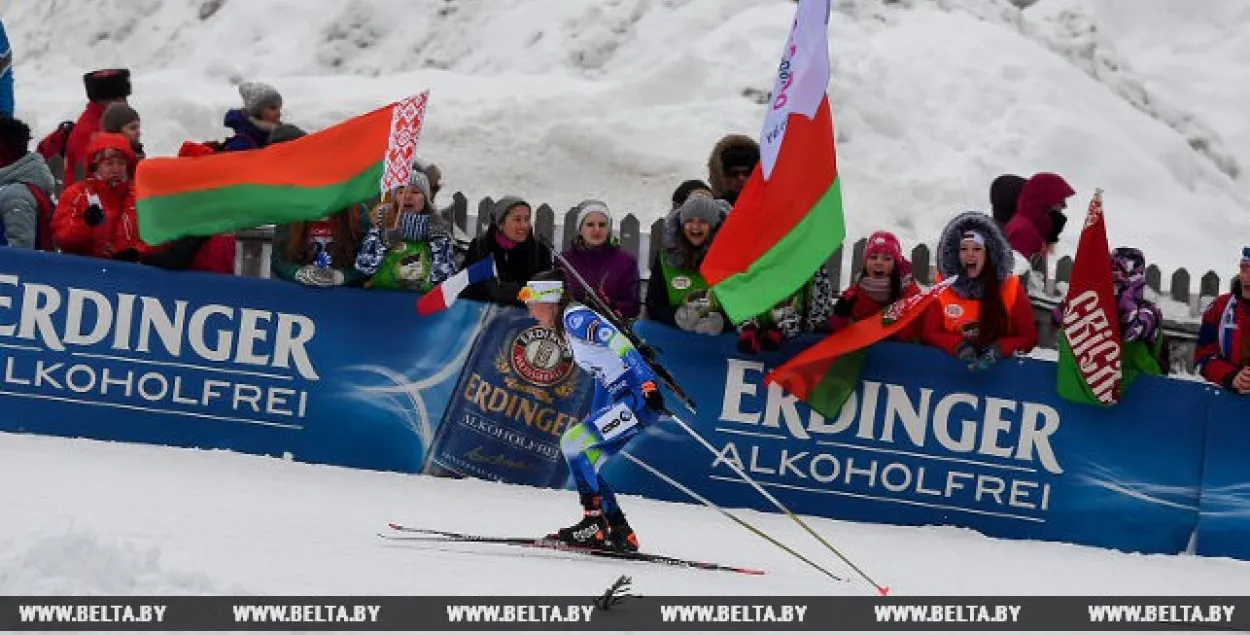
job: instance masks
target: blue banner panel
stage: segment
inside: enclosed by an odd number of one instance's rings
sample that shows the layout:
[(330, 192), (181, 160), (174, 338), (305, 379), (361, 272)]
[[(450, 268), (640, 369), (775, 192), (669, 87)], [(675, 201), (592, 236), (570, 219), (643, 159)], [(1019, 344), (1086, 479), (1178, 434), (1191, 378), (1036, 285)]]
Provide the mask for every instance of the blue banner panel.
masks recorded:
[(1199, 555), (1230, 557), (1250, 561), (1250, 397), (1235, 395), (1213, 388), (1207, 388), (1213, 393), (1213, 402), (1207, 421), (1207, 440), (1197, 541), (1197, 551)]
[(411, 472), (419, 470), (474, 336), (482, 305), (461, 302), (435, 320), (417, 318), (413, 295), (350, 289), (322, 290), (274, 281), (188, 272), (168, 272), (139, 265), (5, 248), (0, 259), (0, 430), (229, 450), (354, 467)]
[[(736, 475), (729, 463), (737, 464), (796, 512), (859, 521), (912, 525), (945, 524), (971, 527), (993, 536), (1066, 541), (1142, 552), (1175, 553), (1185, 549), (1196, 522), (1207, 402), (1205, 393), (1192, 384), (1156, 378), (1142, 378), (1118, 407), (1106, 409), (1066, 402), (1055, 395), (1055, 364), (1027, 359), (1005, 360), (990, 372), (974, 374), (940, 350), (888, 342), (872, 347), (860, 386), (837, 419), (827, 420), (763, 380), (766, 371), (790, 357), (811, 340), (762, 358), (746, 359), (736, 351), (733, 336), (697, 337), (650, 323), (638, 329), (645, 339), (664, 350), (663, 359), (702, 409), (688, 421), (718, 449), (718, 457), (692, 442), (673, 424), (661, 424), (634, 445), (635, 454), (725, 507), (772, 508)], [(613, 461), (605, 474), (620, 491), (678, 500), (683, 496), (626, 461)]]
[(460, 475), (544, 487), (565, 487), (569, 472), (560, 450), (560, 436), (587, 413), (593, 393), (593, 379), (574, 364), (571, 350), (561, 335), (538, 324), (524, 309), (493, 305), (486, 310), (485, 325), (471, 353), (439, 430), (430, 457), (432, 474), (440, 468)]

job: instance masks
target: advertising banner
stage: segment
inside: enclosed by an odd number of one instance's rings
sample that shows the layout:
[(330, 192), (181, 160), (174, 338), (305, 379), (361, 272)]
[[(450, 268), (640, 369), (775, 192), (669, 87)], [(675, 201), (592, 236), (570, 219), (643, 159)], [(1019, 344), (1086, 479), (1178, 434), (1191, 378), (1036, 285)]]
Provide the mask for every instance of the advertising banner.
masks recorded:
[(574, 364), (571, 351), (561, 335), (536, 323), (522, 308), (494, 305), (486, 309), (485, 325), (475, 345), (446, 410), (430, 458), (433, 474), (440, 468), (464, 476), (546, 487), (564, 487), (569, 473), (560, 450), (560, 436), (587, 413), (593, 393), (593, 379)]

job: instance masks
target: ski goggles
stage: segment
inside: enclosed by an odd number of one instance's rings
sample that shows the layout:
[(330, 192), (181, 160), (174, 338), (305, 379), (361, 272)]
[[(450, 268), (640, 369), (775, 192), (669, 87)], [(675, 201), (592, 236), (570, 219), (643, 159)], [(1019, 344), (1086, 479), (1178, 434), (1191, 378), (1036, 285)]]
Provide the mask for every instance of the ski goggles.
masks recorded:
[(522, 288), (518, 294), (518, 299), (524, 303), (558, 303), (563, 295), (564, 286), (562, 282), (558, 281), (544, 281), (530, 281), (526, 286)]

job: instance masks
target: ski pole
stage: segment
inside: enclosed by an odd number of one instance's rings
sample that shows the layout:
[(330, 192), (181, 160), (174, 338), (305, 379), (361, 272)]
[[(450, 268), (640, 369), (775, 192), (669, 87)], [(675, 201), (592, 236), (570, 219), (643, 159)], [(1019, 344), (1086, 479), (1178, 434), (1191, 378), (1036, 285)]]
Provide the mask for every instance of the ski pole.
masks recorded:
[[(889, 587), (882, 586), (876, 582), (782, 503), (752, 478), (740, 467), (731, 461), (725, 461), (736, 473), (745, 482), (751, 486), (777, 508), (810, 534), (865, 580), (874, 586), (880, 595), (888, 595)], [(666, 411), (666, 414), (679, 424), (685, 431), (714, 455), (720, 456), (715, 447), (683, 420), (671, 412)]]
[(651, 474), (704, 505), (724, 515), (743, 527), (824, 574), (835, 581), (843, 582), (847, 581), (834, 574), (758, 528), (719, 506), (667, 475), (626, 451), (621, 451), (623, 456)]

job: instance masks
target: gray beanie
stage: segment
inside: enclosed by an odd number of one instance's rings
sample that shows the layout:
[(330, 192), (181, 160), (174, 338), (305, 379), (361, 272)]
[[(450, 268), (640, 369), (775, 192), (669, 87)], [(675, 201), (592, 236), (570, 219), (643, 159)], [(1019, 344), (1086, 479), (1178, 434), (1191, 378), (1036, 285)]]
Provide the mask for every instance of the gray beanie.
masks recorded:
[(139, 121), (140, 117), (136, 110), (124, 102), (113, 102), (106, 109), (101, 118), (101, 130), (108, 133), (120, 133), (125, 126), (132, 122)]
[(714, 228), (718, 227), (721, 222), (722, 215), (721, 208), (714, 199), (704, 196), (690, 196), (678, 210), (679, 221), (684, 224), (694, 219), (702, 219)]
[(306, 136), (306, 132), (300, 128), (292, 124), (278, 124), (270, 134), (269, 142), (272, 144), (287, 142)]
[(237, 87), (244, 103), (244, 110), (247, 115), (254, 117), (259, 117), (262, 110), (269, 106), (281, 106), (283, 102), (281, 94), (272, 86), (261, 82), (244, 82)]
[(599, 213), (607, 217), (609, 234), (613, 227), (613, 219), (609, 209), (605, 203), (599, 200), (590, 199), (581, 202), (576, 207), (576, 229), (580, 232), (582, 226), (589, 215), (593, 213)]
[(530, 207), (528, 203), (519, 197), (508, 195), (496, 202), (491, 212), (492, 223), (497, 226), (501, 225), (508, 211), (519, 206), (525, 206)]
[(425, 199), (425, 204), (428, 208), (433, 209), (433, 205), (430, 184), (427, 176), (420, 171), (413, 169), (410, 174), (407, 185), (416, 187), (423, 195)]

